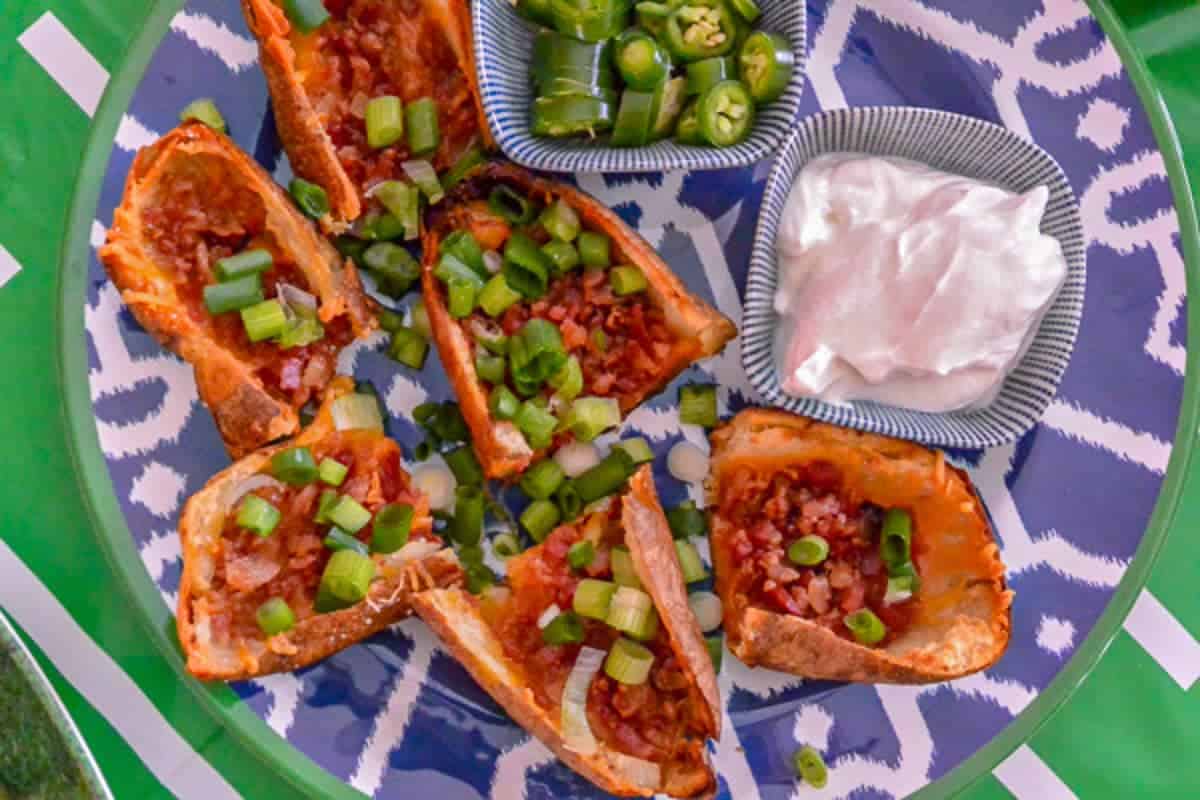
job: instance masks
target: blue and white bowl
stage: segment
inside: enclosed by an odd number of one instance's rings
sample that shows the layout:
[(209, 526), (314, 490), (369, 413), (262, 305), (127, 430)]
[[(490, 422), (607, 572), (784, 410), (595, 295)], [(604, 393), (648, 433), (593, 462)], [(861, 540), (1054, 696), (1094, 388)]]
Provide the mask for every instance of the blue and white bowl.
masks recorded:
[[(769, 176), (757, 225), (748, 276), (742, 335), (743, 363), (751, 383), (769, 403), (822, 421), (939, 446), (981, 449), (1014, 440), (1036, 424), (1055, 394), (1073, 349), (1083, 309), (1086, 274), (1085, 240), (1078, 203), (1061, 168), (1044, 150), (1005, 128), (978, 119), (942, 111), (908, 107), (879, 107), (829, 111), (807, 118), (789, 137)], [(997, 397), (985, 407), (944, 413), (926, 413), (869, 402), (835, 404), (787, 395), (781, 388), (776, 349), (779, 320), (773, 301), (777, 286), (776, 235), (788, 195), (800, 170), (814, 157), (839, 151), (905, 158), (1022, 193), (1045, 184), (1051, 193), (1041, 225), (1042, 232), (1058, 239), (1069, 266), (1065, 282), (1042, 321), (1028, 351), (1006, 379)]]
[(641, 148), (618, 148), (607, 145), (607, 136), (596, 140), (578, 137), (559, 139), (534, 137), (530, 131), (530, 114), (535, 98), (530, 79), (530, 63), (536, 26), (519, 17), (508, 0), (476, 0), (472, 5), (474, 44), (479, 85), (489, 129), (507, 157), (528, 168), (554, 172), (653, 172), (679, 169), (706, 170), (748, 166), (776, 153), (786, 134), (793, 129), (799, 112), (806, 47), (806, 6), (799, 0), (758, 0), (762, 13), (754, 27), (780, 34), (790, 42), (797, 58), (791, 80), (782, 97), (759, 108), (753, 131), (744, 143), (726, 148), (679, 145), (669, 139)]

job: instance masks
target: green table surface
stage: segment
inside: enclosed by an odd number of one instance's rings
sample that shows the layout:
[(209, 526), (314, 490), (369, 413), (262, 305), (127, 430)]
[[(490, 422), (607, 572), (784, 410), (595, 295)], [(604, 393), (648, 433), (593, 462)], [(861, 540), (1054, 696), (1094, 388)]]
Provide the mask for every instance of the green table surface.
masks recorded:
[[(60, 271), (69, 209), (91, 123), (90, 116), (19, 43), (20, 35), (50, 11), (106, 70), (113, 73), (139, 31), (126, 25), (145, 16), (147, 0), (4, 0), (0, 5), (0, 242), (0, 370), (6, 390), (0, 398), (0, 504), (0, 601), (17, 621), (55, 636), (24, 636), (74, 717), (117, 797), (307, 797), (287, 776), (276, 776), (229, 733), (198, 699), (206, 691), (222, 706), (237, 702), (227, 689), (203, 689), (177, 678), (174, 658), (150, 643), (144, 621), (132, 616), (129, 598), (98, 587), (93, 575), (109, 568), (92, 537), (69, 448), (56, 341)], [(994, 798), (1200, 798), (1200, 703), (1194, 684), (1200, 673), (1200, 601), (1196, 591), (1200, 553), (1192, 538), (1200, 523), (1200, 469), (1186, 462), (1177, 446), (1171, 467), (1183, 476), (1177, 493), (1165, 493), (1156, 514), (1174, 521), (1172, 533), (1161, 552), (1143, 551), (1131, 571), (1153, 569), (1146, 591), (1112, 603), (1105, 619), (1117, 623), (1135, 609), (1111, 644), (1091, 639), (1075, 658), (1098, 662), (1078, 688), (1036, 732), (990, 774), (961, 789), (959, 796), (979, 800)], [(1166, 110), (1155, 129), (1171, 175), (1182, 228), (1197, 227), (1194, 188), (1200, 179), (1200, 6), (1190, 0), (1117, 0), (1092, 6), (1111, 34), (1123, 27), (1129, 37), (1113, 36), (1147, 106)], [(1185, 236), (1189, 289), (1195, 289), (1200, 255)], [(1197, 436), (1195, 415), (1185, 410), (1177, 438)], [(1200, 342), (1195, 312), (1189, 330), (1192, 343)], [(1195, 380), (1196, 356), (1189, 356), (1188, 381)]]

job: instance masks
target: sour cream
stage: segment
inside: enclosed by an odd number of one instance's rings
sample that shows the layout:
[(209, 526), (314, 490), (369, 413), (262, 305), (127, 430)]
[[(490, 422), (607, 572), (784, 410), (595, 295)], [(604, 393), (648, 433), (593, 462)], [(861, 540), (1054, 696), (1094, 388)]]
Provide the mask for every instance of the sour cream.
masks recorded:
[(1022, 195), (905, 160), (836, 153), (814, 159), (800, 172), (786, 203), (777, 239), (779, 282), (774, 305), (782, 319), (777, 350), (783, 388), (789, 394), (835, 402), (867, 400), (929, 412), (941, 412), (989, 403), (1024, 352), (1067, 273), (1067, 264), (1058, 241), (1038, 230), (1050, 193), (1042, 186)]

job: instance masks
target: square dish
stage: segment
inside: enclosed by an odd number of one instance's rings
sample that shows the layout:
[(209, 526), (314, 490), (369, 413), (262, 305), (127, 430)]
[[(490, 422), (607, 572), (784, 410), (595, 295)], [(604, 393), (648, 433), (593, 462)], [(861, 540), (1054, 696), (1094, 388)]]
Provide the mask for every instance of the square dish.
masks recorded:
[[(825, 112), (806, 119), (789, 137), (767, 180), (748, 275), (742, 337), (743, 363), (752, 385), (773, 405), (826, 422), (940, 446), (980, 449), (1014, 440), (1036, 424), (1053, 397), (1070, 358), (1082, 314), (1086, 277), (1085, 245), (1078, 203), (1060, 167), (1045, 151), (1001, 126), (944, 111), (906, 107), (879, 107)], [(780, 321), (773, 302), (778, 283), (776, 235), (788, 195), (799, 171), (815, 157), (838, 151), (904, 158), (1021, 193), (1045, 184), (1051, 193), (1040, 229), (1060, 242), (1068, 267), (1065, 281), (1042, 320), (1028, 350), (1006, 378), (998, 395), (987, 406), (942, 413), (929, 413), (862, 401), (839, 403), (790, 396), (782, 390), (777, 367), (776, 334)]]
[(669, 139), (644, 147), (622, 148), (583, 138), (552, 139), (535, 137), (530, 130), (530, 114), (534, 99), (530, 78), (530, 63), (536, 26), (520, 17), (507, 0), (477, 0), (471, 7), (478, 82), (485, 113), (492, 135), (506, 156), (525, 167), (552, 172), (649, 172), (682, 169), (713, 170), (751, 165), (777, 151), (787, 133), (795, 127), (803, 87), (806, 46), (805, 6), (793, 0), (759, 0), (762, 15), (755, 27), (777, 33), (790, 41), (796, 60), (789, 84), (783, 95), (763, 108), (758, 114), (753, 130), (746, 142), (726, 148), (680, 145)]

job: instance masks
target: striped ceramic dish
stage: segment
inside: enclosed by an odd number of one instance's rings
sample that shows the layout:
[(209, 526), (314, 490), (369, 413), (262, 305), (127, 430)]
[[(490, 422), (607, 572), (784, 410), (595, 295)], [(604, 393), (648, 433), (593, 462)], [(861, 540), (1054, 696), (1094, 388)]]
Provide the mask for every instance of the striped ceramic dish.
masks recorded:
[[(742, 336), (743, 363), (752, 384), (771, 404), (824, 421), (935, 445), (960, 448), (985, 448), (1016, 439), (1036, 423), (1053, 397), (1070, 358), (1082, 314), (1086, 274), (1085, 244), (1078, 203), (1061, 169), (1046, 151), (993, 123), (942, 111), (903, 106), (828, 111), (806, 119), (789, 137), (770, 173), (759, 217), (748, 277)], [(779, 319), (772, 304), (777, 284), (776, 233), (791, 186), (802, 167), (814, 157), (837, 151), (901, 157), (1021, 192), (1046, 184), (1051, 194), (1040, 229), (1059, 240), (1068, 263), (1067, 278), (1044, 318), (1029, 349), (990, 404), (982, 408), (944, 413), (925, 413), (868, 402), (837, 404), (789, 396), (781, 389), (775, 351)]]
[(736, 146), (721, 148), (680, 145), (668, 140), (639, 148), (619, 148), (608, 146), (606, 137), (590, 140), (585, 138), (555, 139), (534, 137), (530, 131), (530, 114), (534, 98), (530, 80), (530, 63), (535, 26), (519, 17), (508, 0), (476, 0), (472, 5), (475, 51), (479, 84), (487, 120), (494, 137), (507, 157), (528, 168), (557, 172), (648, 172), (681, 169), (709, 170), (745, 166), (762, 160), (777, 151), (785, 135), (793, 128), (799, 112), (806, 44), (804, 3), (799, 0), (758, 0), (762, 13), (754, 27), (780, 34), (790, 42), (796, 54), (796, 64), (789, 84), (783, 96), (760, 109), (750, 138)]

